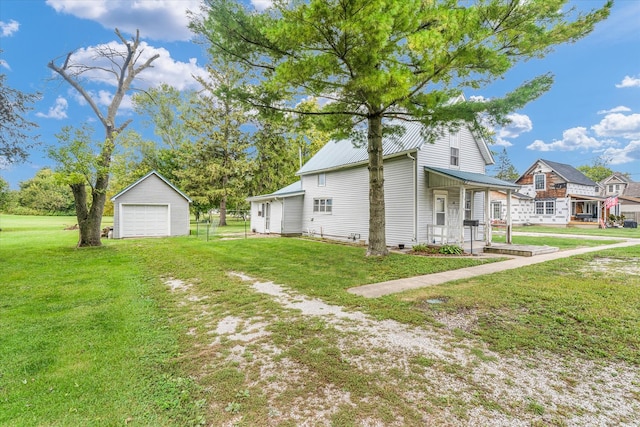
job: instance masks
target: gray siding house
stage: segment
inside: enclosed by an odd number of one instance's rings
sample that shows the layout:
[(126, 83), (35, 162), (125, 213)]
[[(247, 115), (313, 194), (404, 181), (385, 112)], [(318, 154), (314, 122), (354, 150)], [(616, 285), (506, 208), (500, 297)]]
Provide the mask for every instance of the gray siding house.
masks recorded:
[(190, 221), (189, 206), (192, 200), (156, 172), (152, 171), (111, 198), (114, 205), (114, 219), (113, 238), (140, 237), (156, 237), (190, 235)]
[[(490, 190), (504, 191), (509, 195), (520, 186), (485, 175), (485, 168), (494, 162), (486, 142), (464, 126), (457, 133), (441, 132), (431, 143), (425, 138), (423, 125), (415, 123), (404, 123), (405, 133), (383, 137), (385, 185), (386, 243), (391, 246), (403, 244), (409, 247), (419, 243), (460, 244), (471, 239), (491, 242)], [(329, 142), (296, 173), (300, 176), (301, 220), (301, 233), (335, 239), (368, 243), (369, 207), (368, 159), (366, 147), (349, 139)], [(249, 198), (252, 202), (252, 223), (257, 203), (272, 195)], [(464, 226), (464, 219), (478, 221), (479, 226), (473, 228)], [(256, 225), (255, 230), (260, 233), (260, 227)]]

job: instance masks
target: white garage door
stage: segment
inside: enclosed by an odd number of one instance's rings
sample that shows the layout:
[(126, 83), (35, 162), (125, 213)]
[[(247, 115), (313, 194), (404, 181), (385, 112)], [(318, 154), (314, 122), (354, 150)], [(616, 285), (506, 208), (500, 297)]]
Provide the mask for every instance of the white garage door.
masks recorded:
[(121, 226), (121, 237), (163, 236), (169, 236), (169, 209), (168, 205), (122, 205)]

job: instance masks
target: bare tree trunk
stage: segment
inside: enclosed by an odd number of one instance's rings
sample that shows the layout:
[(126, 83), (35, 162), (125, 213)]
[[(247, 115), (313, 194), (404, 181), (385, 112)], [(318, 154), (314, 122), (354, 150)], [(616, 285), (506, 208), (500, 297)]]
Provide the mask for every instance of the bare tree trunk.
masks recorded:
[(368, 118), (368, 148), (369, 170), (369, 241), (367, 256), (384, 256), (388, 254), (386, 243), (386, 234), (384, 185), (383, 157), (382, 134), (382, 115), (375, 115)]
[(224, 194), (220, 202), (219, 226), (225, 226), (227, 225), (226, 218), (227, 210), (226, 206), (227, 198)]

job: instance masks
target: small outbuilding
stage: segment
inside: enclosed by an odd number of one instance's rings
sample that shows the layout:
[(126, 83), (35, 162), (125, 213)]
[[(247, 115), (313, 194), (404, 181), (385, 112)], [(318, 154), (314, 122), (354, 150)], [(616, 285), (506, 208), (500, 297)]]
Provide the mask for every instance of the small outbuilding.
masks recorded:
[(192, 200), (156, 171), (152, 171), (111, 198), (114, 205), (114, 219), (113, 238), (144, 237), (160, 237), (189, 235), (190, 229), (190, 219), (189, 206)]

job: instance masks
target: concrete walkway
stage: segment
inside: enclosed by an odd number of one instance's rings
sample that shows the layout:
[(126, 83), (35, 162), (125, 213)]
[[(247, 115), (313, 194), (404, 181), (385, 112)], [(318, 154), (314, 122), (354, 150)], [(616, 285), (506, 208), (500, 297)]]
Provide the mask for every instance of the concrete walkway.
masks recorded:
[[(388, 281), (360, 286), (348, 289), (348, 292), (368, 298), (373, 298), (418, 288), (442, 284), (451, 281), (470, 278), (482, 275), (508, 270), (561, 258), (598, 251), (616, 248), (640, 245), (640, 239), (628, 239), (617, 237), (605, 237), (609, 240), (625, 240), (621, 243), (561, 251), (528, 257), (515, 257), (508, 260), (502, 261), (426, 275)], [(600, 239), (596, 236), (561, 235), (552, 235), (555, 237)]]

